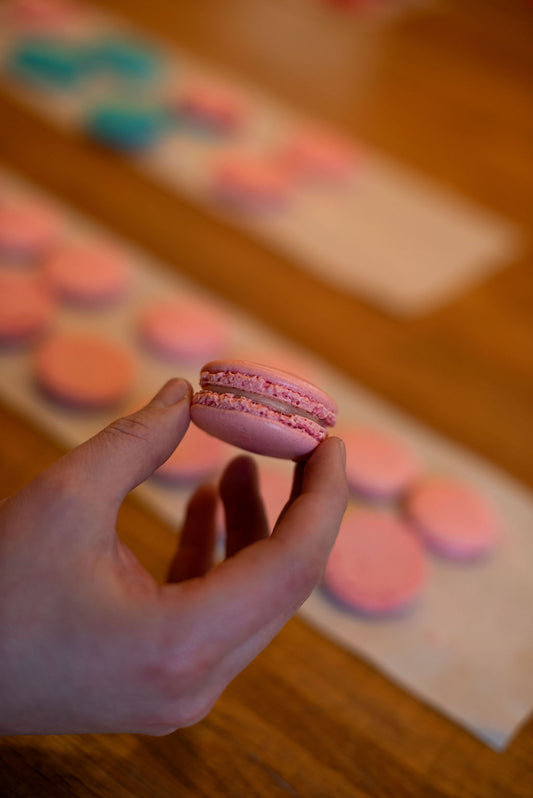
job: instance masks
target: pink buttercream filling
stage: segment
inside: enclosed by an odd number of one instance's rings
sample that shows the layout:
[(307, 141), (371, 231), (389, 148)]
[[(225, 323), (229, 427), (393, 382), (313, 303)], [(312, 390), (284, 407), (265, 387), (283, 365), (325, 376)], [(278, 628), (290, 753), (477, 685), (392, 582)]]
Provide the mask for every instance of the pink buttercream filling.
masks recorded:
[(228, 393), (209, 392), (204, 390), (195, 394), (193, 398), (193, 404), (208, 406), (223, 410), (240, 411), (252, 414), (287, 426), (291, 428), (301, 430), (320, 442), (327, 437), (327, 430), (319, 424), (305, 417), (281, 412), (247, 398)]
[(336, 422), (336, 414), (322, 403), (311, 399), (307, 396), (283, 385), (275, 383), (259, 375), (247, 375), (240, 373), (228, 371), (213, 372), (205, 371), (201, 373), (200, 381), (201, 387), (218, 386), (236, 389), (257, 395), (260, 402), (261, 397), (267, 396), (284, 403), (293, 408), (305, 411), (318, 419), (327, 426), (334, 426)]

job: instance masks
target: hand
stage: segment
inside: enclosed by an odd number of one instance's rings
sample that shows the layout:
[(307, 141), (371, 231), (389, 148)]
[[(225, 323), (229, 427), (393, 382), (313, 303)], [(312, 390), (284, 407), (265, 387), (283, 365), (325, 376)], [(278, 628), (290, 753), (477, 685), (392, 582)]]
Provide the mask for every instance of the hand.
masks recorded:
[(113, 424), (65, 456), (0, 506), (0, 734), (35, 733), (129, 732), (163, 734), (203, 719), (226, 686), (269, 642), (310, 593), (320, 576), (347, 503), (342, 443), (333, 437), (321, 444), (305, 464), (296, 466), (293, 495), (269, 538), (253, 460), (241, 456), (228, 465), (220, 485), (227, 525), (227, 559), (212, 568), (217, 489), (204, 485), (191, 500), (168, 584), (158, 585), (115, 534), (117, 511), (128, 492), (148, 477), (169, 456), (184, 435), (189, 422), (190, 386), (177, 378), (167, 383), (146, 408)]

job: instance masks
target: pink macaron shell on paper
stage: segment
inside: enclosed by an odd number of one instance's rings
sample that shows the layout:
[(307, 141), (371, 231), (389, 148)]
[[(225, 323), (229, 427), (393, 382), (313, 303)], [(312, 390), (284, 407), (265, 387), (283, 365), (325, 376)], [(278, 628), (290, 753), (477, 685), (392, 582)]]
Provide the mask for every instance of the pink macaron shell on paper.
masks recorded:
[(207, 434), (191, 423), (181, 442), (164, 464), (157, 469), (154, 475), (157, 479), (171, 484), (182, 485), (187, 485), (209, 479), (221, 468), (225, 460), (229, 458), (229, 448), (221, 441)]
[(96, 306), (113, 304), (121, 299), (125, 293), (131, 278), (128, 260), (122, 252), (108, 245), (89, 241), (65, 244), (53, 251), (44, 263), (44, 272), (51, 287), (58, 297), (67, 303), (83, 306)]
[(324, 183), (332, 183), (336, 184), (344, 182), (356, 174), (360, 159), (351, 143), (332, 131), (308, 128), (296, 131), (281, 145), (278, 157), (280, 162), (287, 172), (296, 177)]
[(495, 549), (500, 536), (500, 520), (496, 510), (484, 495), (471, 486), (456, 479), (442, 476), (428, 476), (417, 482), (410, 490), (405, 498), (404, 507), (407, 517), (422, 539), (433, 552), (443, 557), (455, 560), (475, 560), (487, 555)]
[(152, 354), (169, 362), (196, 362), (221, 355), (226, 349), (231, 330), (231, 323), (227, 316), (209, 303), (197, 300), (177, 298), (170, 298), (151, 302), (142, 312), (139, 319), (139, 330), (142, 341)]
[(3, 267), (0, 271), (0, 345), (12, 345), (30, 341), (49, 328), (53, 320), (55, 309), (55, 304), (51, 295), (40, 275), (33, 272), (10, 267)]
[(110, 407), (126, 398), (132, 387), (135, 375), (135, 363), (128, 351), (114, 342), (100, 336), (89, 333), (69, 333), (63, 332), (52, 335), (43, 342), (35, 354), (34, 371), (36, 382), (45, 394), (60, 402), (75, 408), (93, 410)]
[(8, 15), (10, 23), (21, 32), (29, 36), (69, 35), (78, 32), (83, 25), (84, 14), (80, 6), (71, 0), (11, 0), (8, 5)]
[(339, 534), (328, 559), (323, 578), (323, 586), (328, 593), (343, 605), (361, 614), (375, 617), (397, 615), (409, 609), (420, 595), (426, 583), (427, 569), (424, 551), (417, 537), (406, 524), (396, 517), (385, 512), (372, 509), (352, 509), (345, 515)]
[(219, 157), (212, 165), (211, 192), (213, 199), (231, 209), (255, 212), (281, 210), (289, 204), (292, 192), (293, 182), (289, 174), (279, 163), (263, 154), (257, 154), (246, 152), (234, 152)]
[(194, 423), (208, 433), (235, 446), (257, 454), (286, 459), (300, 459), (310, 454), (327, 436), (329, 427), (335, 426), (337, 405), (326, 393), (306, 380), (286, 372), (248, 361), (230, 360), (209, 362), (201, 370), (199, 391), (194, 394), (191, 409), (191, 417)]
[(171, 99), (170, 104), (184, 119), (204, 129), (219, 133), (230, 133), (239, 129), (245, 117), (245, 106), (243, 100), (228, 88), (221, 85), (205, 82), (196, 82), (183, 87)]
[(37, 260), (47, 254), (60, 238), (62, 230), (61, 220), (53, 211), (36, 204), (24, 202), (0, 204), (0, 256), (15, 260)]
[(344, 440), (346, 447), (346, 470), (349, 487), (355, 495), (371, 501), (385, 501), (395, 499), (413, 483), (420, 473), (420, 463), (406, 442), (383, 430), (367, 427), (354, 427), (343, 428), (338, 434)]

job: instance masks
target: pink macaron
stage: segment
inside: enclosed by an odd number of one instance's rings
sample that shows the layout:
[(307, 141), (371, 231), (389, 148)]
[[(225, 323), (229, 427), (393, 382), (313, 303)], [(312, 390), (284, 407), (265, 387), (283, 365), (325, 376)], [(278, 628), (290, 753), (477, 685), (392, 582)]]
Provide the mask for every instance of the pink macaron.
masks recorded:
[(48, 253), (51, 248), (56, 244), (61, 234), (61, 222), (57, 215), (52, 211), (39, 205), (22, 202), (0, 205), (0, 253), (3, 257), (19, 260), (36, 260)]
[(55, 250), (46, 260), (44, 272), (53, 291), (65, 302), (82, 306), (97, 306), (113, 304), (123, 296), (130, 280), (130, 272), (127, 258), (118, 250), (108, 245), (90, 241), (67, 244)]
[(328, 435), (328, 428), (336, 424), (337, 404), (323, 391), (304, 379), (268, 366), (241, 360), (221, 360), (208, 363), (201, 369), (200, 390), (192, 397), (191, 416), (194, 423), (209, 434), (248, 451), (273, 457), (289, 459), (299, 459), (309, 455)]
[(359, 163), (359, 158), (353, 146), (339, 135), (324, 129), (309, 129), (295, 132), (282, 146), (279, 153), (279, 161), (288, 172), (294, 176), (315, 182), (336, 184), (344, 182), (355, 174)]
[(490, 553), (496, 546), (499, 536), (499, 520), (497, 512), (490, 502), (473, 487), (455, 479), (441, 476), (429, 476), (417, 482), (408, 493), (405, 500), (405, 511), (411, 522), (429, 548), (437, 554), (450, 559), (459, 560), (474, 560)]
[(139, 321), (139, 331), (144, 344), (156, 356), (169, 362), (197, 362), (223, 354), (228, 342), (231, 326), (228, 316), (208, 303), (179, 297), (164, 299), (150, 303), (141, 313)]
[(348, 427), (339, 432), (339, 436), (345, 441), (347, 455), (346, 470), (349, 487), (354, 494), (370, 501), (383, 501), (395, 499), (413, 483), (421, 470), (418, 460), (408, 445), (402, 440), (384, 431), (368, 427)]
[(177, 95), (170, 100), (170, 105), (185, 120), (201, 129), (218, 133), (231, 133), (238, 129), (242, 123), (244, 116), (244, 102), (228, 88), (218, 85), (207, 83), (196, 83), (182, 88)]
[(57, 333), (45, 341), (37, 351), (34, 365), (36, 382), (46, 394), (59, 401), (77, 408), (91, 410), (111, 406), (124, 399), (131, 389), (135, 374), (135, 364), (128, 351), (115, 343), (99, 336), (86, 333)]
[(396, 614), (409, 608), (421, 593), (426, 581), (427, 571), (423, 548), (416, 536), (405, 523), (393, 516), (381, 511), (368, 509), (351, 509), (345, 516), (339, 534), (328, 559), (323, 579), (323, 585), (330, 594), (344, 605), (366, 615), (385, 616)]
[(0, 344), (17, 344), (31, 340), (48, 328), (53, 318), (55, 307), (53, 300), (44, 282), (39, 275), (16, 268), (5, 267), (0, 272)]
[(232, 153), (218, 159), (214, 165), (212, 177), (212, 195), (215, 200), (234, 210), (257, 212), (280, 210), (289, 204), (292, 191), (292, 181), (286, 170), (271, 158), (261, 155), (244, 153)]

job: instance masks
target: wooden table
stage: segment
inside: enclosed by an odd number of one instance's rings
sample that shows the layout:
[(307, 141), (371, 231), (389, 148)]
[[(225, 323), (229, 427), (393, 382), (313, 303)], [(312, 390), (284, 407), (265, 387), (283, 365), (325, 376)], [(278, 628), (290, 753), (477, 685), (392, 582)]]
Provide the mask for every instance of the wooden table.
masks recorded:
[[(0, 149), (2, 160), (127, 235), (133, 237), (201, 283), (236, 302), (405, 409), (532, 485), (533, 417), (533, 286), (529, 251), (499, 273), (430, 316), (399, 322), (357, 299), (326, 287), (239, 233), (150, 184), (121, 159), (90, 146), (78, 136), (61, 133), (0, 91)], [(383, 678), (365, 663), (328, 642), (295, 618), (269, 647), (227, 690), (209, 717), (199, 725), (163, 738), (122, 735), (4, 739), (0, 744), (0, 794), (8, 796), (247, 796), (473, 796), (533, 796), (533, 721), (526, 725), (504, 753), (496, 754)], [(526, 232), (533, 196), (531, 157), (532, 8), (518, 0), (442, 0), (416, 12), (406, 12), (378, 41), (376, 72), (361, 92), (355, 16), (326, 17), (319, 0), (213, 0), (177, 4), (171, 0), (109, 0), (107, 6), (255, 81), (516, 221)], [(59, 455), (60, 449), (35, 428), (6, 409), (0, 408), (0, 475), (3, 492), (10, 493)], [(155, 576), (162, 576), (173, 546), (174, 534), (134, 502), (127, 502), (120, 517), (120, 533)], [(282, 301), (288, 287), (296, 298), (294, 313), (287, 318)]]

